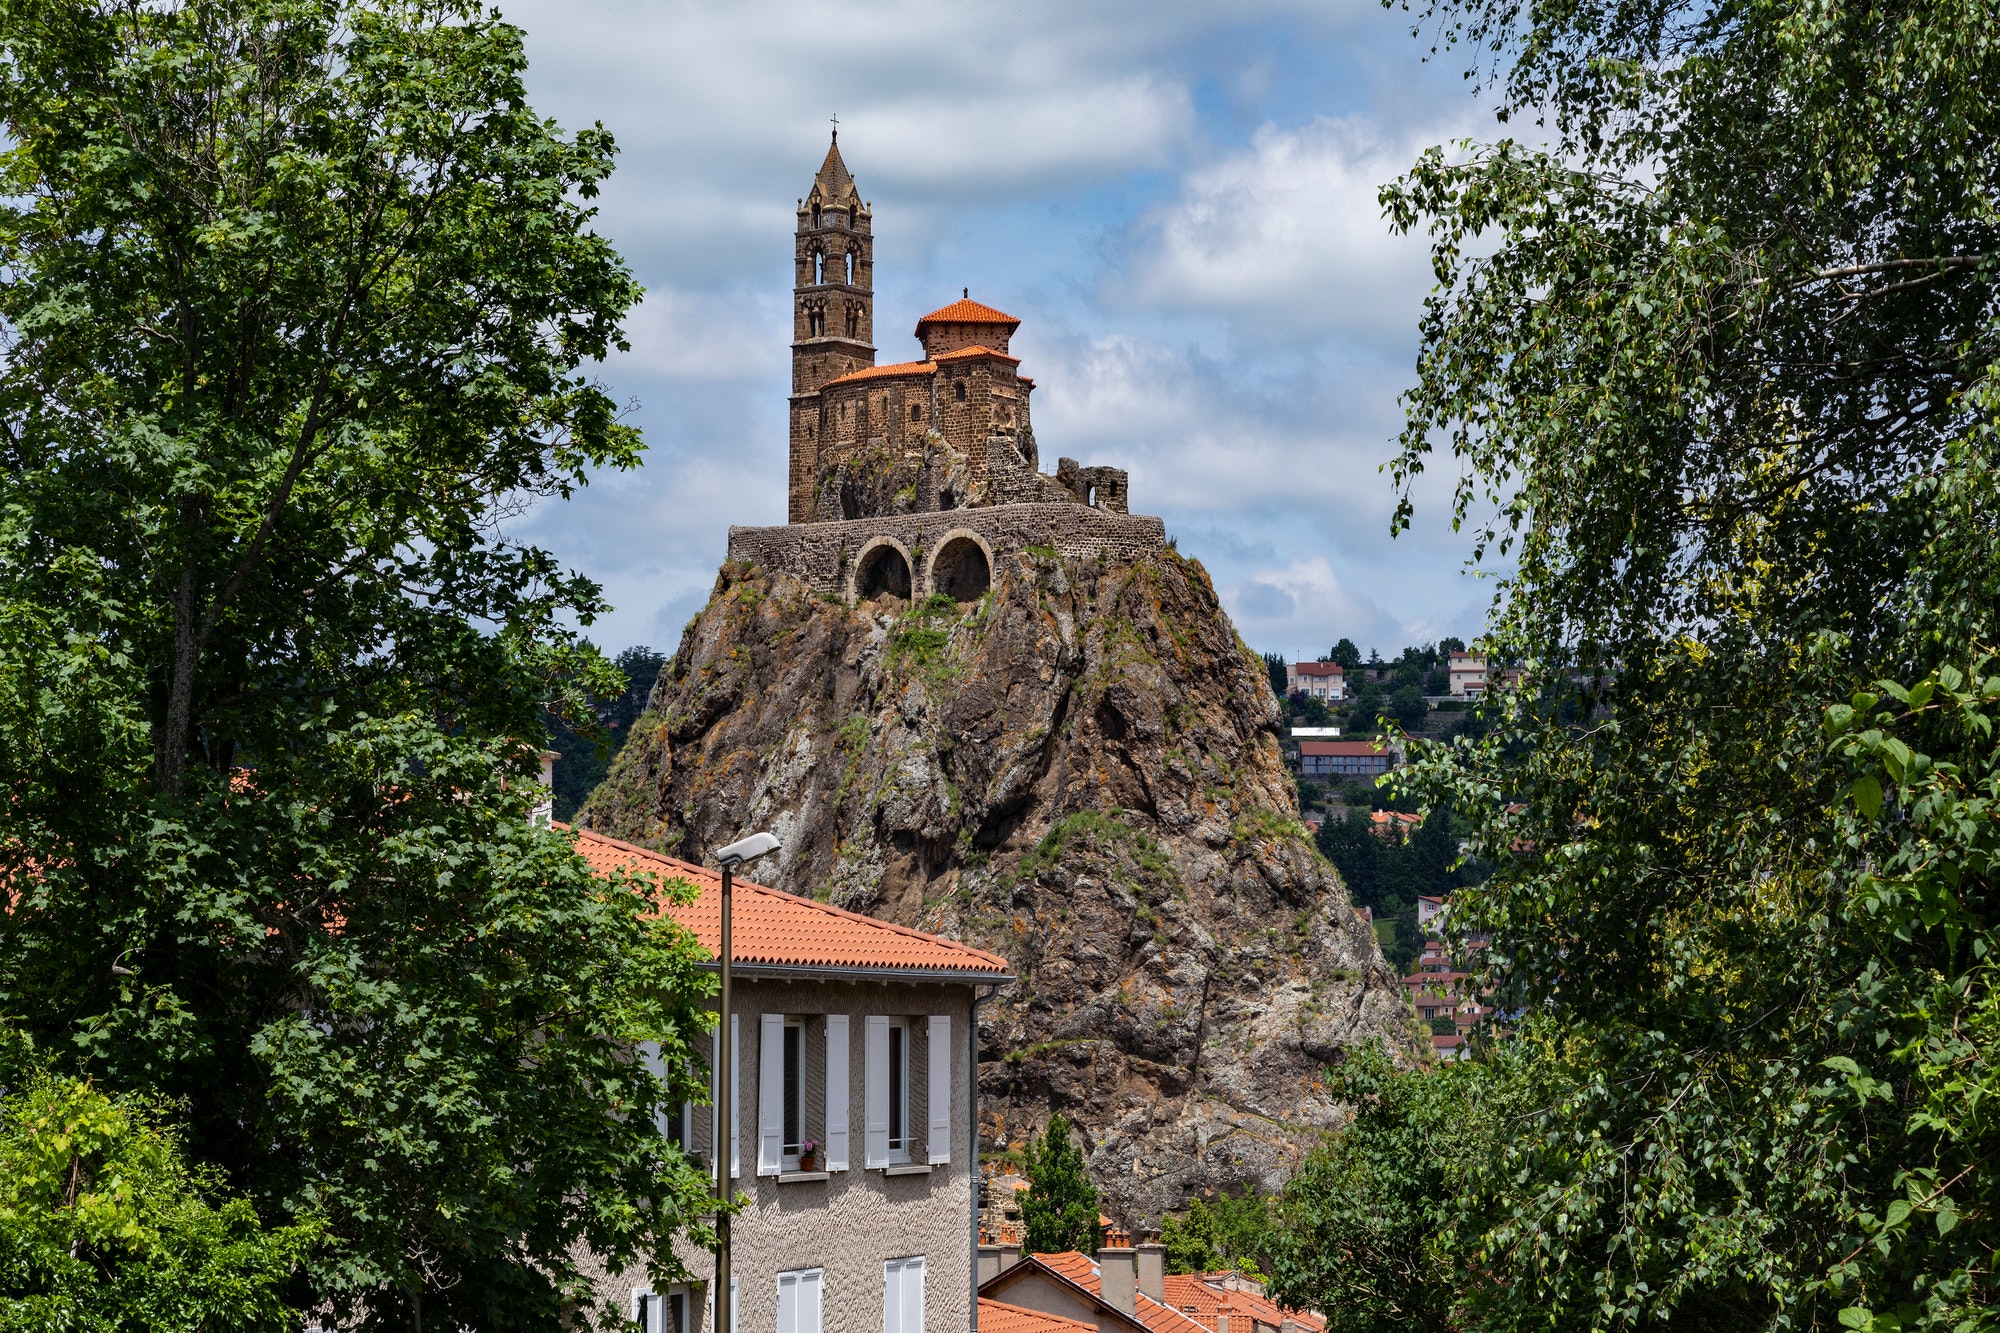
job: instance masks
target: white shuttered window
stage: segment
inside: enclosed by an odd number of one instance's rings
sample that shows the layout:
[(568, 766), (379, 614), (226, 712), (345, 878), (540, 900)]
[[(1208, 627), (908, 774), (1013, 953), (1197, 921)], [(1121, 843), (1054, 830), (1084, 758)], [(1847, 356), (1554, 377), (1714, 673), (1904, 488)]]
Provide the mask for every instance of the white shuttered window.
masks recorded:
[(885, 1265), (883, 1333), (924, 1333), (924, 1259), (922, 1255), (888, 1260)]
[(778, 1274), (778, 1304), (777, 1333), (821, 1333), (821, 1300), (822, 1270), (812, 1269)]
[(927, 1137), (928, 1161), (933, 1164), (945, 1164), (950, 1162), (950, 1097), (952, 1064), (950, 1034), (950, 1016), (933, 1014), (929, 1019), (929, 1046), (927, 1054)]
[(825, 1166), (829, 1172), (846, 1171), (849, 1166), (849, 1076), (848, 1015), (832, 1013), (826, 1019), (826, 1071)]

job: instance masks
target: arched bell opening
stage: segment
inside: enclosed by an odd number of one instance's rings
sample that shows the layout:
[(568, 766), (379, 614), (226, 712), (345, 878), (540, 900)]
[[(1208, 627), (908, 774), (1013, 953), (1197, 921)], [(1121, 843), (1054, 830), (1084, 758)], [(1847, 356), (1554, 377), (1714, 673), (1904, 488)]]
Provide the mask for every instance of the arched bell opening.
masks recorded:
[(929, 583), (932, 594), (944, 594), (961, 603), (975, 601), (986, 593), (991, 585), (991, 556), (979, 540), (970, 534), (961, 533), (948, 536), (938, 549), (930, 564)]

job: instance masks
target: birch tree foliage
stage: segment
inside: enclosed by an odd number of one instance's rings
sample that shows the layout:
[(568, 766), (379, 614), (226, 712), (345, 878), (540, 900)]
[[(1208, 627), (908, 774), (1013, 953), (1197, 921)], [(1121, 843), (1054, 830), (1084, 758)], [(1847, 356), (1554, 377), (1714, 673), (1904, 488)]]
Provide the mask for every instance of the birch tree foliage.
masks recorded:
[(1491, 935), (1491, 979), (1531, 1061), (1532, 1105), (1452, 1181), (1459, 1253), (1485, 1280), (1464, 1285), (1456, 1318), (1488, 1328), (1979, 1328), (2000, 1320), (1992, 1270), (1996, 1244), (1992, 1123), (1994, 683), (2000, 585), (1993, 519), (2000, 258), (2000, 31), (1982, 4), (1476, 0), (1425, 7), (1418, 24), (1470, 59), (1519, 137), (1428, 154), (1382, 197), (1395, 225), (1429, 232), (1436, 275), (1395, 475), (1404, 492), (1447, 454), (1480, 559), (1509, 562), (1486, 647), (1526, 668), (1491, 735), (1425, 749), (1412, 788), (1472, 820), (1471, 852), (1497, 867), (1488, 884), (1455, 895), (1454, 925)]
[[(290, 1299), (361, 1327), (554, 1327), (588, 1290), (575, 1250), (673, 1268), (671, 1241), (705, 1225), (704, 1179), (654, 1130), (653, 1108), (701, 1095), (689, 1067), (705, 988), (693, 939), (653, 914), (652, 887), (597, 879), (559, 833), (528, 824), (543, 709), (621, 690), (615, 671), (572, 630), (602, 609), (598, 589), (500, 527), (526, 500), (567, 496), (596, 468), (634, 466), (641, 443), (588, 367), (613, 349), (640, 289), (590, 219), (615, 148), (601, 127), (566, 134), (526, 104), (521, 32), (462, 0), (0, 0), (0, 755), (1, 1013), (96, 1087), (184, 1108), (184, 1151), (279, 1229), (307, 1217), (321, 1230)], [(639, 1041), (661, 1043), (665, 1081), (632, 1062)]]

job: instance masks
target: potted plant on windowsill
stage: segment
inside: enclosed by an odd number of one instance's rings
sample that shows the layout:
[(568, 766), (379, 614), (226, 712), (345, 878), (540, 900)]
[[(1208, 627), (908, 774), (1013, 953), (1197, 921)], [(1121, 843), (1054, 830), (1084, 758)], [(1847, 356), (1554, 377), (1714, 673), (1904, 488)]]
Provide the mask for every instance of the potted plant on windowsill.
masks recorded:
[(818, 1170), (818, 1155), (821, 1145), (817, 1140), (806, 1139), (801, 1145), (799, 1157), (799, 1168), (801, 1172), (814, 1172)]

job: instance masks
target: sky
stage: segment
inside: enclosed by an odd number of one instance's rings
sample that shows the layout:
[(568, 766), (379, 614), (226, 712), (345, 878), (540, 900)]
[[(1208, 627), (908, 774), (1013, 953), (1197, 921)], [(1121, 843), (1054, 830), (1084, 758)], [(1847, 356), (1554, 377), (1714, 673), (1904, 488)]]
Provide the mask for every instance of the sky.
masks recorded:
[(608, 651), (643, 643), (670, 651), (712, 587), (730, 525), (785, 521), (792, 231), (837, 114), (842, 155), (874, 212), (878, 362), (913, 360), (915, 319), (965, 290), (1024, 321), (1012, 347), (1036, 385), (1034, 415), (1040, 455), (1128, 469), (1132, 511), (1160, 515), (1181, 551), (1204, 562), (1243, 638), (1255, 650), (1317, 658), (1342, 636), (1391, 656), (1404, 645), (1479, 633), (1494, 584), (1466, 566), (1472, 542), (1448, 523), (1454, 465), (1446, 454), (1417, 483), (1415, 528), (1390, 539), (1398, 395), (1413, 383), (1419, 314), (1432, 281), (1423, 238), (1392, 236), (1376, 195), (1429, 145), (1496, 136), (1493, 118), (1450, 56), (1427, 64), (1407, 14), (1366, 0), (1040, 3), (829, 3), (518, 0), (501, 11), (527, 31), (532, 104), (570, 129), (602, 121), (621, 148), (597, 218), (648, 292), (626, 324), (630, 348), (594, 370), (648, 441), (643, 469), (600, 475), (568, 502), (542, 502), (507, 529), (601, 583), (615, 609), (588, 631)]

